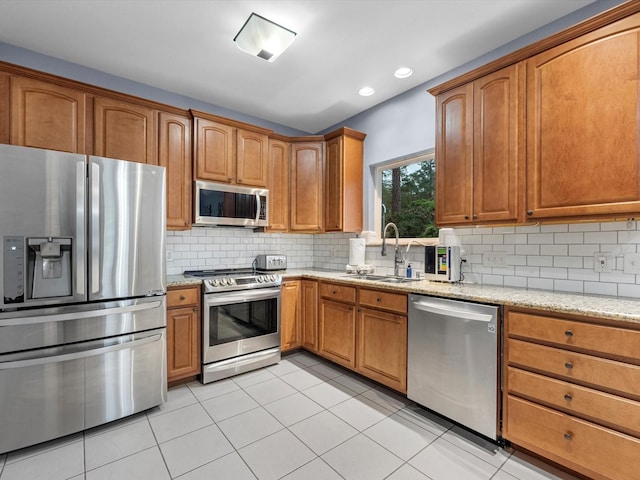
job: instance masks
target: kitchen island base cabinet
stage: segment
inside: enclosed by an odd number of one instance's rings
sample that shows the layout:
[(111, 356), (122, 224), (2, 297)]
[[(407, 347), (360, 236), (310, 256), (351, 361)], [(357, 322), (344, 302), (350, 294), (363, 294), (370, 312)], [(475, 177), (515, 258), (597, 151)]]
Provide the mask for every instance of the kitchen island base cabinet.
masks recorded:
[(200, 374), (201, 363), (200, 356), (201, 335), (200, 304), (200, 285), (190, 287), (181, 287), (169, 288), (167, 294), (167, 380), (170, 386), (195, 377)]

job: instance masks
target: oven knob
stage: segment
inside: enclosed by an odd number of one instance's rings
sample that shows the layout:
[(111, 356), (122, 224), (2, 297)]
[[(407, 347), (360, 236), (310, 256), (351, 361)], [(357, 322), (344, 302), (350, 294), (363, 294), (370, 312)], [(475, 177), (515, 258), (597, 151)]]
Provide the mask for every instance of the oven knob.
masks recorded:
[(213, 286), (218, 286), (219, 284), (219, 280), (217, 279), (213, 279), (210, 281)]
[(235, 285), (236, 283), (235, 279), (229, 278), (231, 279), (227, 279), (227, 284), (230, 285)]
[(264, 278), (262, 276), (258, 276), (257, 279), (258, 283), (262, 283), (264, 282)]
[(275, 282), (276, 281), (276, 277), (275, 275), (271, 275), (269, 278), (271, 282)]
[(221, 282), (222, 285), (231, 285), (231, 279), (226, 278), (228, 279), (223, 279)]

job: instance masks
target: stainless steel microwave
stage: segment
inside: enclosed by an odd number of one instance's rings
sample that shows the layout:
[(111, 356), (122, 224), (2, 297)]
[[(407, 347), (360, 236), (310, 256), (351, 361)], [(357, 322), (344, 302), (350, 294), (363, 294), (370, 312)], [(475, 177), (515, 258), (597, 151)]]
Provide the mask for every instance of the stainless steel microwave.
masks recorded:
[(267, 189), (262, 189), (242, 186), (222, 184), (211, 182), (195, 181), (194, 201), (195, 205), (194, 212), (196, 226), (239, 226), (253, 228), (268, 226), (268, 213), (269, 193)]

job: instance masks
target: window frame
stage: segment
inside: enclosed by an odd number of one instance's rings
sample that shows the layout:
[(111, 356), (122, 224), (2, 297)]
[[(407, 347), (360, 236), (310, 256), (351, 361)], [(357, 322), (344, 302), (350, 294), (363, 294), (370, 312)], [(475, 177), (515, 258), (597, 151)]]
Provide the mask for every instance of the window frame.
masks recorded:
[[(397, 168), (414, 163), (430, 160), (435, 160), (435, 149), (431, 148), (423, 151), (417, 152), (411, 154), (374, 165), (374, 200), (373, 229), (379, 242), (382, 242), (382, 224), (381, 220), (382, 216), (382, 171)], [(400, 237), (400, 243), (407, 244), (412, 240), (416, 240), (428, 244), (437, 244), (438, 237), (416, 238)]]

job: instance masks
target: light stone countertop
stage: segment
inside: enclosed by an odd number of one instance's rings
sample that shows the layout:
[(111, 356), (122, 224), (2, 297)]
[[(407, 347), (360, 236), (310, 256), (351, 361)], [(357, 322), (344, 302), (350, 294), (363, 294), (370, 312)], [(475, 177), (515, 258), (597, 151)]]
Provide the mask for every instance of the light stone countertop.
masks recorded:
[[(311, 269), (281, 271), (284, 280), (295, 278), (305, 278), (331, 281), (404, 293), (412, 293), (491, 304), (529, 308), (558, 313), (576, 314), (588, 317), (594, 317), (640, 324), (640, 300), (629, 298), (578, 294), (474, 284), (449, 284), (425, 280), (409, 282), (402, 284), (392, 284), (369, 280), (358, 279), (341, 271), (327, 271)], [(200, 279), (186, 278), (182, 275), (167, 276), (168, 286), (181, 286), (196, 285), (200, 283)]]

